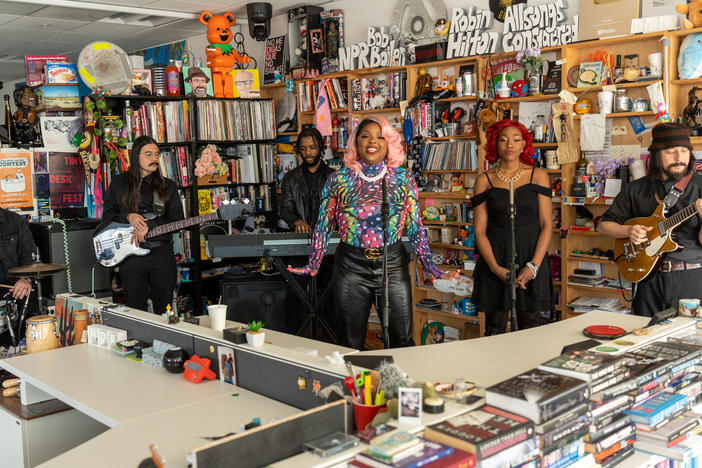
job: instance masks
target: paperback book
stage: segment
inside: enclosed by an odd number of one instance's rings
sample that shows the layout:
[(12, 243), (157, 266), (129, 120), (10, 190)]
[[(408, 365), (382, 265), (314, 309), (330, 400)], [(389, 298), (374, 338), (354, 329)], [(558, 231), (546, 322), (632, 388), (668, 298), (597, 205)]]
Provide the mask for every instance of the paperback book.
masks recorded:
[(565, 353), (540, 365), (539, 369), (591, 382), (614, 372), (624, 365), (625, 361), (623, 358), (616, 356), (610, 356), (590, 350), (574, 350), (568, 353)]

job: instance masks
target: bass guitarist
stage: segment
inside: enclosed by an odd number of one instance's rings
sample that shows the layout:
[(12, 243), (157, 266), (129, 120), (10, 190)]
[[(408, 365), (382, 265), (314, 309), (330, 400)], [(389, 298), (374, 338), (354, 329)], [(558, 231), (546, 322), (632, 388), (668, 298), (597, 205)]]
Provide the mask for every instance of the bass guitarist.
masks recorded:
[[(702, 298), (702, 237), (700, 216), (702, 216), (702, 175), (694, 172), (694, 162), (688, 128), (680, 124), (664, 123), (652, 127), (652, 142), (649, 147), (648, 174), (626, 186), (616, 197), (612, 205), (603, 215), (597, 230), (605, 237), (627, 239), (636, 246), (649, 240), (648, 233), (654, 228), (638, 224), (624, 225), (631, 218), (649, 217), (662, 201), (668, 208), (664, 216), (669, 217), (693, 203), (698, 213), (675, 229), (677, 243), (683, 248), (665, 254), (659, 269), (638, 283), (632, 305), (634, 314), (648, 316), (670, 307), (677, 309), (679, 298)], [(677, 184), (678, 188), (684, 186), (683, 192), (677, 198), (673, 189)]]
[(151, 251), (147, 256), (129, 256), (120, 265), (120, 274), (125, 294), (125, 304), (130, 307), (146, 311), (148, 298), (152, 300), (155, 314), (163, 314), (166, 310), (166, 306), (172, 302), (177, 279), (177, 272), (171, 233), (144, 240), (150, 229), (163, 224), (184, 219), (183, 209), (176, 185), (172, 180), (162, 177), (159, 170), (160, 152), (155, 140), (147, 136), (142, 136), (135, 139), (130, 155), (129, 170), (113, 178), (104, 198), (103, 226), (112, 221), (128, 223), (133, 227), (132, 242)]

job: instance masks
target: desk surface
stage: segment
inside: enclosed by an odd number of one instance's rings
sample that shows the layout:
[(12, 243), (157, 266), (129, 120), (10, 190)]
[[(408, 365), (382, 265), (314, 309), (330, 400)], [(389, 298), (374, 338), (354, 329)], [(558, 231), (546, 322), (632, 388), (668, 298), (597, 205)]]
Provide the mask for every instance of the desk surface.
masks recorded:
[(163, 369), (150, 366), (118, 356), (111, 351), (85, 344), (0, 360), (0, 366), (38, 388), (70, 405), (78, 410), (110, 427), (148, 415), (223, 395), (232, 393), (232, 386), (219, 380), (209, 381), (196, 385), (185, 380), (181, 374), (171, 374)]
[(563, 346), (589, 339), (582, 334), (582, 330), (589, 325), (600, 324), (616, 325), (628, 330), (647, 325), (649, 318), (599, 311), (594, 311), (580, 316), (547, 325), (506, 334), (462, 341), (416, 347), (361, 352), (360, 355), (392, 355), (396, 364), (416, 381), (451, 382), (460, 377), (483, 386), (490, 386), (534, 367), (560, 354)]
[[(171, 410), (133, 420), (117, 426), (39, 466), (46, 468), (69, 468), (89, 466), (98, 466), (105, 468), (137, 467), (141, 460), (150, 456), (149, 445), (156, 444), (167, 463), (167, 468), (183, 468), (187, 467), (186, 456), (192, 449), (209, 443), (202, 437), (217, 437), (233, 432), (238, 434), (241, 425), (251, 422), (253, 418), (258, 417), (264, 425), (271, 422), (274, 418), (284, 418), (300, 411), (297, 409), (231, 385), (227, 385), (228, 394), (197, 402)], [(214, 383), (210, 382), (203, 384), (188, 384), (194, 387)]]

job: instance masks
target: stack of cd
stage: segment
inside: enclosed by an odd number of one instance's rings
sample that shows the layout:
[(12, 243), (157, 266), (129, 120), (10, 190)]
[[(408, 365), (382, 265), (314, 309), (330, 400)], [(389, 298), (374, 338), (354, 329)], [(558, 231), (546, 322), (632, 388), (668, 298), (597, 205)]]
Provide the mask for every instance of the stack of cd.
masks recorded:
[(165, 96), (166, 94), (166, 80), (165, 65), (161, 64), (154, 64), (151, 69), (152, 69), (153, 93), (154, 95)]

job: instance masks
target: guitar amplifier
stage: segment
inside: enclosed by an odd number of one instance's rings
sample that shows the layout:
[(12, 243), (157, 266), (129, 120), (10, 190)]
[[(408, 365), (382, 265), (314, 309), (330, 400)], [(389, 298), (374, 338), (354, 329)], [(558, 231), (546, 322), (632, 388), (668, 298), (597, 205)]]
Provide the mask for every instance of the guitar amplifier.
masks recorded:
[[(94, 219), (66, 220), (66, 238), (64, 243), (63, 225), (57, 222), (34, 222), (29, 224), (36, 244), (39, 250), (41, 262), (48, 263), (66, 264), (64, 253), (67, 248), (71, 278), (72, 292), (79, 294), (89, 294), (93, 291), (92, 280), (94, 266), (94, 292), (110, 290), (110, 275), (109, 270), (98, 263), (95, 257), (92, 240), (94, 230), (100, 222)], [(53, 299), (56, 294), (68, 292), (67, 270), (42, 278), (42, 297)]]

